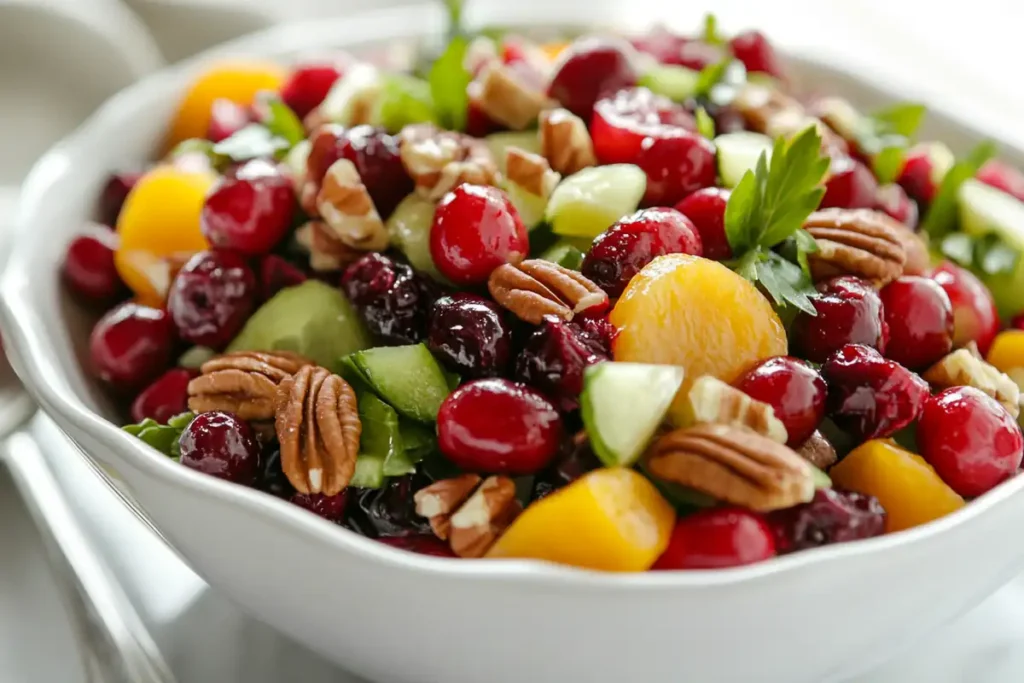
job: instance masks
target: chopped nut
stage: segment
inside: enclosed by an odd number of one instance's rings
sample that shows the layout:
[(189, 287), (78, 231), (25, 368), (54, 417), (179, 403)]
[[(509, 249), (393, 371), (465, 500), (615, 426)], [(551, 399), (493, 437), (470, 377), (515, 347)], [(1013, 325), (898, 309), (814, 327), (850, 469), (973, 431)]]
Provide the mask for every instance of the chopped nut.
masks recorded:
[(820, 431), (816, 430), (804, 443), (796, 452), (803, 458), (819, 469), (825, 471), (837, 462), (838, 456), (834, 447)]
[(481, 482), (481, 477), (475, 474), (465, 474), (454, 478), (438, 481), (422, 489), (414, 494), (415, 510), (418, 515), (427, 518), (436, 536), (442, 540), (447, 540), (450, 528), (450, 517), (469, 497)]
[(907, 256), (898, 232), (904, 229), (900, 224), (886, 214), (875, 210), (830, 208), (813, 212), (804, 223), (804, 227), (816, 240), (818, 251), (807, 255), (812, 276), (816, 282), (843, 275), (857, 276), (873, 282), (877, 286), (881, 287), (902, 275)]
[(506, 155), (506, 177), (508, 181), (514, 183), (531, 195), (546, 199), (551, 195), (560, 178), (559, 174), (552, 171), (546, 159), (539, 155), (531, 153), (516, 147), (508, 147)]
[(1009, 376), (985, 361), (977, 354), (976, 349), (962, 348), (947, 355), (923, 374), (924, 379), (936, 387), (945, 388), (960, 386), (969, 386), (977, 389), (997, 400), (1001, 404), (1015, 417), (1019, 416), (1021, 392), (1016, 382)]
[(515, 496), (515, 483), (505, 476), (491, 476), (481, 483), (478, 475), (466, 474), (456, 478), (439, 481), (417, 492), (414, 497), (417, 515), (429, 518), (431, 526), (438, 538), (449, 541), (453, 552), (460, 557), (482, 557), (522, 509)]
[(754, 399), (745, 393), (710, 375), (706, 375), (697, 379), (691, 387), (688, 398), (694, 422), (698, 424), (724, 424), (746, 428), (780, 443), (786, 443), (788, 436), (785, 425), (776, 417), (774, 410), (770, 405)]
[(221, 355), (207, 361), (200, 368), (202, 374), (190, 381), (188, 387), (188, 407), (193, 412), (225, 411), (237, 414), (241, 419), (249, 421), (269, 420), (275, 416), (277, 385), (311, 362), (298, 354), (283, 351), (271, 352), (245, 351)]
[(513, 68), (498, 61), (494, 61), (484, 64), (476, 80), (471, 83), (468, 89), (470, 100), (492, 119), (514, 130), (524, 130), (536, 121), (541, 111), (553, 104), (542, 88), (532, 86), (519, 77)]
[(517, 264), (504, 264), (493, 271), (488, 281), (488, 288), (495, 301), (526, 322), (539, 325), (545, 316), (552, 315), (567, 321), (572, 319), (575, 314), (594, 307), (608, 306), (608, 295), (582, 274), (551, 262), (539, 259), (530, 259)]
[(862, 116), (849, 101), (838, 97), (824, 97), (815, 101), (812, 106), (811, 113), (822, 120), (840, 135), (847, 139), (855, 139), (860, 132), (859, 128), (861, 124)]
[(339, 159), (328, 168), (317, 195), (317, 210), (323, 221), (340, 241), (351, 248), (363, 251), (382, 251), (389, 245), (388, 233), (353, 163), (347, 159)]
[(896, 232), (897, 236), (903, 247), (906, 257), (906, 261), (903, 268), (903, 275), (925, 275), (932, 266), (927, 244), (920, 234), (914, 232), (901, 223), (896, 223), (894, 227), (899, 226)]
[(497, 165), (488, 146), (485, 142), (460, 133), (441, 130), (431, 124), (413, 124), (404, 128), (400, 137), (400, 154), (403, 165), (415, 184), (416, 192), (428, 200), (437, 201), (448, 192), (463, 183), (494, 185), (500, 180)]
[(334, 235), (332, 230), (322, 221), (311, 221), (297, 228), (295, 235), (295, 239), (309, 254), (310, 267), (316, 272), (330, 272), (339, 270), (360, 257), (364, 253), (349, 247)]
[(552, 169), (564, 175), (570, 175), (597, 163), (592, 140), (586, 125), (582, 119), (566, 109), (560, 108), (541, 112), (539, 130), (542, 155), (548, 160)]
[(842, 138), (821, 120), (810, 115), (799, 101), (774, 88), (756, 84), (748, 84), (738, 94), (732, 104), (744, 118), (749, 128), (773, 137), (783, 136), (788, 137), (799, 133), (810, 126), (816, 127), (822, 139), (822, 147), (827, 150), (845, 150), (848, 146)]

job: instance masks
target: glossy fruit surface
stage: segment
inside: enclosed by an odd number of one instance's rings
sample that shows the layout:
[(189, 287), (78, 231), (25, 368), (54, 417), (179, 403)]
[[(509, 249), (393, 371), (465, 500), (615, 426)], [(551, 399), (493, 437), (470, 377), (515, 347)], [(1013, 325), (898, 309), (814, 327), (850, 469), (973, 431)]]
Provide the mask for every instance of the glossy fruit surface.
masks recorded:
[(662, 27), (656, 27), (645, 35), (632, 41), (633, 46), (638, 50), (654, 57), (662, 64), (677, 65), (698, 71), (710, 65), (721, 62), (725, 54), (721, 46), (710, 44), (701, 40), (675, 34)]
[(174, 327), (167, 313), (163, 310), (126, 302), (108, 311), (94, 326), (90, 338), (90, 353), (93, 370), (97, 377), (121, 390), (128, 390), (140, 388), (163, 372), (171, 362), (174, 343)]
[(600, 339), (595, 339), (578, 326), (552, 317), (544, 320), (540, 326), (529, 336), (516, 360), (515, 369), (516, 378), (537, 389), (554, 400), (562, 411), (572, 411), (578, 406), (578, 398), (583, 386), (583, 373), (586, 367), (607, 359), (605, 348)]
[(1013, 196), (1019, 200), (1024, 202), (1024, 174), (1015, 168), (997, 159), (991, 159), (984, 164), (976, 176), (979, 181), (1001, 190)]
[(179, 440), (181, 464), (185, 466), (228, 481), (249, 486), (255, 484), (260, 471), (260, 446), (249, 424), (231, 413), (215, 411), (199, 414), (183, 431)]
[(796, 448), (805, 442), (818, 427), (825, 414), (827, 391), (825, 382), (817, 370), (804, 361), (788, 356), (779, 356), (755, 365), (736, 382), (736, 387), (751, 397), (772, 406), (776, 417), (786, 426), (789, 446)]
[(871, 171), (862, 163), (849, 157), (834, 157), (831, 164), (827, 181), (825, 194), (819, 208), (828, 208), (833, 207), (850, 209), (859, 208), (873, 208), (877, 205), (878, 183)]
[(285, 259), (274, 254), (267, 254), (260, 259), (259, 263), (258, 274), (260, 294), (262, 300), (267, 300), (283, 288), (298, 285), (305, 281), (307, 277), (303, 271)]
[(236, 103), (230, 100), (219, 98), (212, 103), (210, 117), (205, 137), (212, 142), (220, 142), (234, 134), (250, 123), (250, 108)]
[(885, 533), (886, 511), (874, 496), (825, 488), (819, 488), (812, 501), (786, 509), (769, 513), (769, 522), (774, 532), (777, 547), (780, 552), (790, 552), (874, 537)]
[(619, 297), (632, 277), (657, 256), (673, 253), (682, 253), (701, 256), (703, 251), (700, 236), (690, 219), (674, 209), (655, 208), (642, 210), (630, 216), (625, 217), (596, 238), (583, 260), (581, 272), (613, 298)]
[(410, 266), (378, 253), (369, 253), (347, 267), (341, 280), (342, 288), (361, 313), (370, 331), (385, 344), (409, 344), (425, 340), (430, 308), (435, 297), (432, 286), (423, 278), (417, 275)]
[(983, 355), (987, 353), (1000, 328), (1000, 322), (995, 302), (987, 287), (970, 271), (946, 261), (939, 265), (931, 274), (931, 278), (940, 285), (952, 303), (954, 321), (953, 342), (954, 347), (961, 347), (972, 341), (976, 343), (979, 350)]
[(864, 281), (853, 277), (839, 277), (819, 284), (817, 288), (820, 296), (812, 300), (818, 315), (812, 316), (805, 313), (799, 313), (793, 324), (792, 341), (799, 356), (820, 363), (837, 350), (847, 344), (863, 344), (885, 352), (889, 333), (884, 317), (881, 299), (876, 291)]
[(256, 278), (245, 259), (235, 251), (211, 250), (198, 254), (188, 261), (175, 278), (168, 299), (168, 309), (180, 337), (192, 343), (216, 349), (223, 349), (241, 329), (254, 309), (258, 296)]
[(572, 436), (564, 435), (559, 452), (549, 465), (534, 478), (531, 500), (538, 500), (570, 484), (586, 474), (602, 466), (590, 445), (589, 440), (582, 432)]
[(527, 231), (516, 210), (504, 192), (494, 187), (462, 184), (444, 196), (436, 210), (430, 236), (430, 251), (435, 264), (444, 276), (459, 285), (478, 285), (484, 283), (493, 270), (503, 264), (521, 261), (529, 253), (529, 241)]
[(484, 377), (502, 375), (512, 354), (512, 334), (501, 310), (496, 304), (475, 294), (460, 292), (436, 300), (431, 309), (427, 335), (427, 344), (431, 351), (451, 368), (464, 377)]
[(728, 44), (734, 56), (743, 63), (748, 72), (760, 72), (776, 77), (783, 77), (783, 69), (780, 61), (768, 39), (761, 32), (752, 30), (743, 32), (733, 37)]
[(116, 225), (122, 207), (128, 195), (143, 174), (139, 173), (115, 173), (110, 176), (101, 194), (98, 208), (100, 219), (103, 223), (109, 226)]
[(349, 514), (349, 523), (366, 535), (378, 537), (413, 537), (432, 533), (429, 522), (415, 513), (414, 495), (418, 490), (432, 482), (422, 473), (390, 478), (381, 489), (352, 489), (352, 495), (356, 496), (355, 505), (350, 505)]
[(634, 65), (635, 56), (630, 46), (624, 42), (593, 37), (577, 40), (566, 50), (562, 52), (555, 66), (548, 87), (548, 95), (558, 101), (561, 105), (586, 121), (590, 119), (594, 104), (600, 96), (636, 84), (638, 73)]
[(118, 243), (117, 234), (102, 226), (93, 226), (88, 232), (73, 239), (68, 246), (62, 266), (62, 276), (69, 292), (77, 298), (91, 304), (110, 304), (125, 296), (128, 291), (117, 272), (114, 256)]
[(253, 160), (242, 165), (233, 175), (224, 177), (206, 198), (201, 215), (201, 231), (212, 246), (235, 250), (246, 255), (259, 255), (271, 251), (290, 229), (293, 219), (295, 199), (291, 181), (275, 164), (262, 160)]
[(876, 209), (880, 209), (894, 219), (905, 225), (912, 230), (918, 228), (919, 210), (917, 205), (900, 185), (892, 183), (879, 187), (876, 196)]
[(446, 398), (438, 414), (438, 447), (447, 458), (463, 469), (477, 472), (522, 475), (534, 474), (543, 469), (557, 453), (562, 432), (562, 421), (555, 407), (537, 391), (525, 385), (502, 379), (480, 379), (461, 385)]
[(1024, 367), (1024, 329), (1009, 329), (998, 334), (989, 349), (986, 360), (1001, 371), (1010, 374), (1019, 374), (1020, 369)]
[(944, 146), (936, 144), (920, 144), (907, 151), (902, 171), (897, 179), (897, 183), (906, 191), (909, 196), (921, 205), (929, 205), (934, 197), (941, 179), (948, 170), (949, 161), (944, 157), (951, 154)]
[(281, 86), (280, 91), (281, 98), (294, 112), (300, 119), (304, 118), (324, 100), (333, 85), (343, 73), (343, 66), (339, 60), (333, 62), (329, 61), (303, 64), (296, 67)]
[(777, 554), (772, 530), (762, 515), (740, 508), (719, 508), (698, 512), (679, 519), (672, 532), (668, 546), (652, 567), (652, 570), (713, 569), (741, 566), (769, 559)]
[(911, 369), (923, 369), (935, 363), (951, 351), (953, 347), (954, 319), (952, 305), (944, 290), (934, 280), (916, 276), (903, 276), (884, 287), (880, 292), (884, 313), (890, 336), (885, 352), (887, 357)]
[(1024, 438), (1016, 421), (995, 399), (972, 387), (952, 387), (930, 398), (925, 404), (917, 432), (917, 441), (921, 454), (935, 469), (943, 480), (960, 495), (969, 498), (981, 495), (1018, 472), (1024, 452)]
[(290, 502), (327, 520), (336, 524), (342, 524), (345, 519), (347, 496), (347, 491), (344, 490), (332, 496), (326, 496), (321, 493), (309, 494), (295, 493), (289, 498)]
[(156, 379), (140, 393), (131, 404), (130, 415), (133, 422), (137, 423), (149, 418), (163, 424), (176, 415), (186, 412), (188, 395), (187, 388), (189, 381), (198, 373), (185, 368), (172, 368)]
[(731, 192), (727, 188), (709, 187), (692, 193), (676, 205), (676, 209), (688, 217), (700, 234), (704, 257), (718, 261), (731, 259), (732, 250), (727, 239), (724, 224), (725, 209)]

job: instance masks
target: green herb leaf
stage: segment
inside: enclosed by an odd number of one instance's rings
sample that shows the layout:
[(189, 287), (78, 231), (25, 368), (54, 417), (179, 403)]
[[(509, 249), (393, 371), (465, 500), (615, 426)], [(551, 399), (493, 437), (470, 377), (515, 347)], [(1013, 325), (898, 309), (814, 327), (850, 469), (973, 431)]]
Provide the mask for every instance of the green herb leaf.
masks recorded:
[(175, 460), (180, 457), (179, 440), (182, 432), (194, 418), (196, 414), (189, 412), (185, 412), (169, 419), (167, 424), (163, 425), (150, 418), (145, 419), (139, 423), (123, 426), (123, 430), (146, 443), (165, 455)]
[(905, 102), (895, 104), (871, 114), (860, 118), (857, 145), (863, 153), (872, 157), (872, 168), (879, 181), (884, 184), (894, 181), (902, 169), (905, 161), (905, 151), (910, 145), (927, 112), (924, 104)]
[(259, 120), (272, 136), (279, 138), (288, 143), (288, 149), (306, 138), (305, 130), (301, 120), (283, 101), (277, 94), (265, 91), (257, 94), (255, 103), (255, 107)]
[(774, 300), (777, 306), (791, 305), (802, 311), (814, 316), (817, 312), (811, 300), (817, 293), (812, 281), (801, 267), (785, 259), (775, 252), (768, 252), (766, 258), (758, 263), (757, 268), (758, 279)]
[(374, 118), (390, 133), (397, 133), (407, 125), (417, 123), (438, 123), (433, 101), (430, 84), (425, 80), (405, 74), (393, 74), (385, 77), (381, 94), (377, 104), (377, 112)]
[(730, 58), (719, 62), (710, 64), (705, 67), (698, 73), (696, 82), (693, 89), (695, 96), (709, 96), (713, 88), (723, 81), (729, 67), (733, 60)]
[(704, 107), (698, 106), (695, 113), (697, 132), (704, 137), (709, 139), (713, 139), (716, 133), (714, 120), (707, 112)]
[(818, 251), (818, 246), (814, 237), (810, 235), (805, 229), (799, 229), (794, 233), (793, 238), (796, 250), (796, 259), (798, 264), (805, 274), (810, 278), (810, 269), (807, 255)]
[(428, 81), (436, 115), (441, 124), (449, 129), (461, 131), (465, 129), (468, 103), (467, 89), (472, 77), (464, 64), (468, 43), (464, 37), (456, 36), (448, 44), (445, 50), (434, 63), (430, 70)]
[(958, 196), (960, 188), (964, 181), (975, 176), (983, 164), (996, 155), (997, 149), (993, 142), (985, 141), (977, 146), (963, 159), (956, 162), (944, 177), (921, 224), (924, 231), (937, 241), (955, 229), (958, 221)]
[(911, 102), (901, 102), (875, 112), (869, 117), (878, 133), (884, 135), (898, 135), (908, 139), (913, 138), (923, 121), (928, 110), (923, 104)]
[(213, 153), (226, 157), (235, 162), (247, 161), (252, 159), (278, 157), (284, 153), (290, 148), (290, 144), (286, 140), (271, 133), (265, 126), (258, 124), (250, 124), (222, 141), (215, 144), (213, 148)]
[(880, 184), (886, 184), (894, 182), (898, 177), (902, 170), (905, 163), (906, 154), (905, 147), (897, 146), (890, 146), (883, 149), (875, 155), (872, 162), (873, 170)]
[(444, 0), (446, 6), (448, 10), (448, 35), (451, 37), (463, 34), (462, 20), (463, 0)]
[(713, 45), (723, 45), (727, 43), (727, 39), (719, 32), (717, 18), (713, 13), (707, 13), (704, 18), (703, 42)]

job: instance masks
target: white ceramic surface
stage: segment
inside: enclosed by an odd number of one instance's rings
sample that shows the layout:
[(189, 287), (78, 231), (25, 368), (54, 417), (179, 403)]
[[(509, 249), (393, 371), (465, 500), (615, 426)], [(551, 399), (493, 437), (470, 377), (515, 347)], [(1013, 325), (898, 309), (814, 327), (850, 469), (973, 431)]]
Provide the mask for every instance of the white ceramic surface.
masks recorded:
[[(327, 657), (370, 679), (400, 683), (607, 681), (771, 681), (809, 683), (837, 680), (871, 666), (977, 603), (1024, 567), (1024, 545), (1013, 543), (1024, 508), (1024, 478), (1009, 482), (957, 514), (907, 533), (801, 554), (734, 571), (613, 576), (525, 562), (454, 562), (405, 554), (355, 536), (273, 498), (186, 470), (149, 450), (101, 417), (107, 407), (79, 367), (87, 323), (63, 301), (56, 272), (64, 244), (89, 213), (105, 171), (143, 159), (151, 149), (188, 74), (179, 70), (145, 81), (112, 100), (84, 128), (41, 160), (26, 182), (14, 249), (2, 283), (2, 320), (16, 367), (37, 400), (89, 455), (117, 472), (154, 524), (205, 579), (249, 611)], [(280, 29), (231, 47), (230, 52), (283, 55), (330, 46), (369, 47), (383, 38), (411, 36), (439, 25), (436, 12), (355, 18)], [(824, 67), (797, 60), (795, 67), (805, 81), (824, 83), (867, 105), (916, 88), (892, 78), (883, 91)], [(977, 135), (933, 113), (930, 129), (961, 148)]]

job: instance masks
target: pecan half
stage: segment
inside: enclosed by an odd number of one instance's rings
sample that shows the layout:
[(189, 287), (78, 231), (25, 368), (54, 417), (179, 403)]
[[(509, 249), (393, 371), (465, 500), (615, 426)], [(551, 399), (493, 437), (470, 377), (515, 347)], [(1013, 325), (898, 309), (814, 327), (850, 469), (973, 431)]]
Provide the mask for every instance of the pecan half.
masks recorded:
[(924, 379), (934, 386), (940, 388), (948, 388), (958, 386), (969, 386), (977, 389), (995, 399), (1016, 418), (1020, 412), (1020, 389), (1013, 379), (982, 359), (975, 349), (962, 348), (947, 355), (923, 374)]
[(821, 120), (811, 115), (800, 102), (776, 89), (758, 84), (747, 84), (737, 95), (733, 102), (734, 108), (743, 116), (748, 128), (773, 137), (783, 136), (788, 137), (799, 133), (810, 126), (815, 126), (821, 136), (823, 150), (844, 151), (848, 149), (847, 142)]
[(519, 76), (513, 68), (498, 61), (489, 61), (484, 64), (476, 79), (466, 88), (471, 101), (492, 119), (514, 130), (524, 130), (535, 122), (543, 109), (554, 104), (543, 89), (532, 85)]
[(301, 493), (321, 493), (328, 496), (335, 495), (345, 488), (353, 475), (360, 442), (361, 428), (356, 396), (351, 386), (342, 378), (319, 366), (309, 365), (303, 367), (294, 375), (282, 381), (277, 389), (275, 427), (280, 447), (281, 467), (292, 486)]
[(607, 294), (582, 274), (551, 262), (539, 259), (530, 259), (516, 265), (505, 264), (492, 271), (488, 281), (488, 288), (495, 301), (524, 321), (533, 324), (540, 324), (545, 316), (552, 315), (567, 321), (571, 320), (575, 314), (594, 307), (605, 307), (609, 304)]
[(697, 379), (693, 384), (687, 397), (693, 422), (699, 424), (725, 424), (747, 428), (780, 443), (786, 443), (788, 435), (785, 425), (776, 416), (772, 406), (752, 398), (745, 393), (710, 375), (705, 375)]
[(559, 174), (551, 170), (549, 163), (543, 156), (531, 153), (514, 146), (508, 148), (506, 152), (506, 178), (509, 182), (514, 183), (528, 193), (545, 200), (551, 195), (560, 178)]
[(439, 481), (417, 492), (414, 496), (417, 514), (428, 518), (436, 535), (443, 540), (448, 540), (454, 554), (466, 558), (478, 558), (485, 554), (522, 509), (515, 495), (515, 483), (505, 476), (490, 476), (481, 483), (479, 475), (467, 474), (451, 479)]
[(673, 431), (661, 437), (654, 445), (647, 461), (648, 470), (658, 478), (693, 488), (722, 501), (760, 511), (781, 509), (812, 500), (815, 486), (811, 470), (807, 462), (791, 449), (768, 438), (741, 428), (717, 424), (695, 426)]
[(188, 383), (188, 407), (193, 412), (225, 411), (237, 414), (241, 419), (249, 421), (270, 420), (275, 414), (277, 388), (280, 383), (311, 362), (298, 354), (282, 351), (267, 352), (253, 351), (241, 351), (221, 355), (204, 362), (200, 368), (201, 374)]
[(339, 159), (329, 167), (320, 186), (316, 202), (318, 214), (339, 240), (351, 248), (363, 251), (381, 251), (389, 245), (389, 235), (354, 164), (349, 159)]
[(816, 282), (843, 275), (854, 275), (868, 280), (881, 287), (902, 275), (907, 258), (899, 232), (903, 227), (888, 215), (881, 212), (865, 209), (848, 209), (830, 208), (813, 212), (804, 223), (804, 227), (816, 240), (818, 251), (807, 255), (812, 276)]
[(816, 430), (801, 446), (796, 452), (800, 456), (822, 471), (826, 470), (836, 463), (838, 456), (836, 451), (831, 443), (820, 431)]
[(558, 108), (542, 112), (539, 121), (539, 130), (541, 153), (548, 161), (552, 169), (564, 175), (570, 175), (584, 168), (596, 165), (597, 162), (592, 139), (586, 125), (582, 119), (564, 108)]
[(464, 474), (457, 477), (438, 481), (414, 493), (415, 510), (417, 514), (428, 519), (436, 536), (442, 540), (448, 540), (450, 525), (450, 517), (469, 497), (477, 488), (482, 481), (480, 476), (475, 474)]
[(405, 127), (400, 134), (400, 154), (403, 165), (415, 184), (416, 192), (428, 200), (436, 201), (460, 184), (467, 183), (486, 185), (496, 185), (499, 179), (498, 167), (489, 148), (485, 142), (460, 133), (441, 130), (431, 124), (414, 124)]
[(297, 243), (308, 252), (310, 267), (316, 272), (330, 272), (339, 270), (350, 263), (358, 259), (364, 252), (351, 248), (335, 236), (334, 232), (322, 221), (309, 221), (301, 226), (296, 230), (295, 237)]

